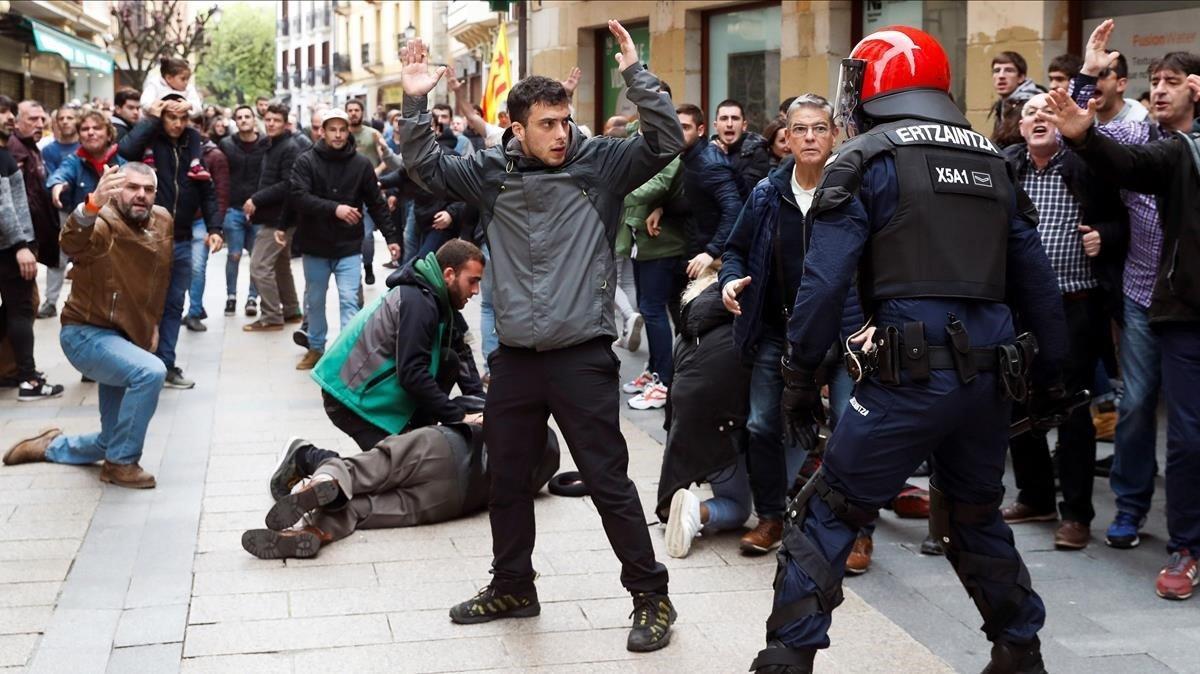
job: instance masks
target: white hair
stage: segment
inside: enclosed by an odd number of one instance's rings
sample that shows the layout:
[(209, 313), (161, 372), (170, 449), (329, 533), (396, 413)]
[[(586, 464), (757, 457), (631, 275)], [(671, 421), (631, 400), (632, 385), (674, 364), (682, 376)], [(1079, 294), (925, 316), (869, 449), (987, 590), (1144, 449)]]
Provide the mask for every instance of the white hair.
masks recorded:
[(834, 118), (834, 110), (832, 104), (824, 97), (814, 93), (803, 93), (795, 98), (788, 107), (785, 118), (789, 123), (793, 113), (803, 108), (815, 108), (821, 110), (829, 119), (831, 124), (836, 125)]

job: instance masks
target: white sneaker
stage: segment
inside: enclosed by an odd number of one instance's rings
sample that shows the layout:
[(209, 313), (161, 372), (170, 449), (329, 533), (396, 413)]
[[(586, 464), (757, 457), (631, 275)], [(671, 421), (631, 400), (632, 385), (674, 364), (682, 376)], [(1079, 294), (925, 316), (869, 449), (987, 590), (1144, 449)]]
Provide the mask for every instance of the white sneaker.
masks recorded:
[(670, 506), (670, 512), (665, 534), (665, 542), (667, 554), (675, 558), (682, 558), (687, 556), (693, 541), (702, 528), (699, 498), (687, 489), (679, 489), (673, 496)]
[(640, 393), (655, 380), (654, 376), (648, 370), (642, 372), (638, 377), (633, 380), (622, 385), (623, 392), (629, 394), (636, 394)]
[(638, 352), (641, 340), (641, 333), (644, 326), (644, 317), (639, 313), (635, 312), (625, 321), (624, 332), (621, 341), (621, 346), (632, 352)]
[(658, 409), (664, 407), (666, 403), (668, 392), (668, 388), (657, 381), (657, 376), (655, 376), (655, 381), (649, 385), (639, 394), (630, 399), (627, 404), (634, 409), (641, 410)]

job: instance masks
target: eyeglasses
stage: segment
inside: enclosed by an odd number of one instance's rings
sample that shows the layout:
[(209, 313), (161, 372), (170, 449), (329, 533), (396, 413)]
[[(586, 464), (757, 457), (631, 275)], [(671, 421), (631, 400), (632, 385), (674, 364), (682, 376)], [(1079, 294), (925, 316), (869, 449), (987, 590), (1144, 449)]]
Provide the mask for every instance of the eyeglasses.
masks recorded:
[(821, 124), (811, 126), (799, 125), (792, 126), (789, 130), (792, 136), (801, 137), (805, 137), (811, 131), (814, 136), (819, 138), (826, 136), (831, 132), (831, 128), (827, 125)]

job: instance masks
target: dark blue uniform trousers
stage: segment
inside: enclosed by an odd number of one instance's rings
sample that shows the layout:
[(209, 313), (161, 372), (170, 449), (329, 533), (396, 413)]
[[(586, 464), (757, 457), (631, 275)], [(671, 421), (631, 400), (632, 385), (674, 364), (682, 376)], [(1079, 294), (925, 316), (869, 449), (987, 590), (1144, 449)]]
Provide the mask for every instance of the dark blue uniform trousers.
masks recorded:
[[(1011, 405), (999, 392), (994, 374), (986, 371), (964, 386), (953, 371), (933, 370), (930, 382), (918, 386), (905, 379), (901, 386), (885, 386), (872, 379), (860, 383), (829, 443), (824, 463), (825, 481), (859, 508), (876, 509), (892, 500), (922, 460), (932, 455), (935, 468), (933, 482), (949, 499), (964, 504), (998, 504), (1002, 493)], [(1016, 569), (1024, 570), (1009, 527), (1003, 521), (997, 509), (983, 509), (984, 515), (969, 523), (951, 521), (951, 531), (958, 548), (960, 578), (976, 587), (984, 602), (994, 607), (1015, 596), (1017, 604), (1008, 621), (992, 634), (1018, 643), (1032, 639), (1044, 623), (1045, 606), (1036, 592), (1015, 590)], [(857, 532), (837, 518), (821, 498), (814, 496), (808, 502), (800, 531), (830, 564), (824, 586), (838, 587)], [(814, 613), (785, 624), (769, 636), (792, 648), (828, 648), (827, 632), (833, 619), (829, 613)], [(785, 550), (780, 556), (786, 563), (777, 579), (774, 602), (776, 609), (817, 593), (817, 583)]]

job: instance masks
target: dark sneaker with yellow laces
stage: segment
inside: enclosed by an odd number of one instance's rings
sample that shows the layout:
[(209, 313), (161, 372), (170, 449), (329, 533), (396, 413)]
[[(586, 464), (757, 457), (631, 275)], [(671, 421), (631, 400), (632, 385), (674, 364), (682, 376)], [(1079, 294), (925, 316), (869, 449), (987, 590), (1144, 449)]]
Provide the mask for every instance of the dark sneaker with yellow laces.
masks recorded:
[(669, 644), (671, 626), (678, 616), (666, 593), (640, 592), (633, 595), (634, 608), (631, 614), (633, 625), (627, 641), (627, 650), (634, 652), (646, 652), (658, 650)]
[(471, 624), (487, 622), (498, 619), (534, 617), (540, 615), (540, 607), (536, 592), (525, 594), (506, 593), (495, 590), (490, 584), (482, 590), (474, 597), (451, 608), (449, 614), (452, 622), (459, 624)]

